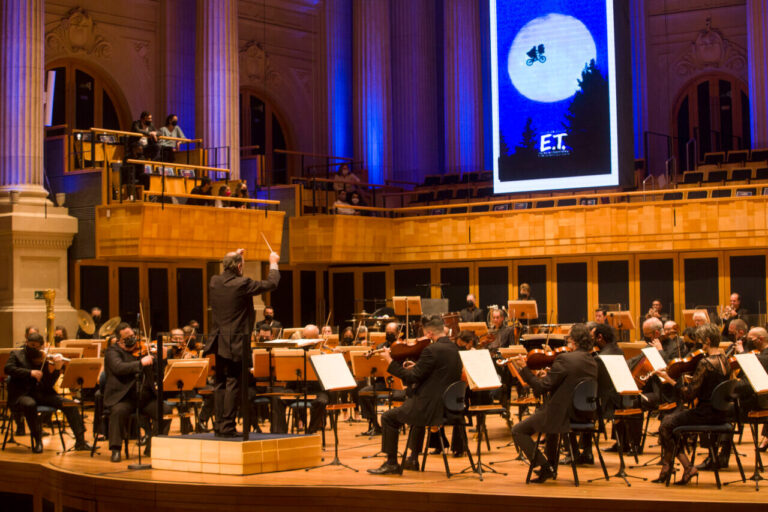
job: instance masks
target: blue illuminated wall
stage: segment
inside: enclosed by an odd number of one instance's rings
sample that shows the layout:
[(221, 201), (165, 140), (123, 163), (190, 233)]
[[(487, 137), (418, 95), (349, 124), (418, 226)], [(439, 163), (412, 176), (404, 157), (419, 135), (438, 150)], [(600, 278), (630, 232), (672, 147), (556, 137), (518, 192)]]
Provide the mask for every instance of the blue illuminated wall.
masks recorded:
[(352, 72), (352, 9), (350, 0), (335, 0), (323, 8), (333, 11), (325, 18), (329, 21), (326, 30), (326, 79), (328, 94), (328, 142), (330, 154), (337, 156), (352, 157), (354, 153), (353, 147)]

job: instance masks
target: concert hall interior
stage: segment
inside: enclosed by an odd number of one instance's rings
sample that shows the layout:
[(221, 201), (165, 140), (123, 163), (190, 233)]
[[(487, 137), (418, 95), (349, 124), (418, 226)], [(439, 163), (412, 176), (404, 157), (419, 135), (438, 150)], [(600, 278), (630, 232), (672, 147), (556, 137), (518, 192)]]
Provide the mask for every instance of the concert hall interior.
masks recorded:
[(211, 510), (521, 510), (765, 510), (768, 408), (768, 0), (2, 0), (0, 64), (0, 510), (52, 512)]

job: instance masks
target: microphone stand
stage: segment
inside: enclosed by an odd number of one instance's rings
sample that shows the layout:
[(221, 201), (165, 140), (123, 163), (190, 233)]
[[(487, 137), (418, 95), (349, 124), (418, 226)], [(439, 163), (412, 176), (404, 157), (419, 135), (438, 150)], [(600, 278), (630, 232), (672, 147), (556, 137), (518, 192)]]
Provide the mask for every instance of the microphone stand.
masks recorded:
[[(144, 376), (143, 366), (141, 366), (136, 376), (136, 393), (137, 397), (136, 402), (136, 409), (135, 413), (137, 432), (138, 460), (137, 464), (128, 464), (128, 470), (136, 470), (151, 469), (151, 464), (142, 463), (141, 437), (140, 416), (141, 392), (142, 392)], [(151, 436), (151, 426), (149, 435)]]

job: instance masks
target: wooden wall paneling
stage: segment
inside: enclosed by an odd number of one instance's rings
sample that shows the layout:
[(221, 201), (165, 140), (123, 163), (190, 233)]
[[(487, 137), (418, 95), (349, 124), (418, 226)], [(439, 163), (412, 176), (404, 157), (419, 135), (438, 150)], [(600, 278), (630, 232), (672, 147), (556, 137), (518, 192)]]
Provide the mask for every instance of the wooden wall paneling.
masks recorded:
[(532, 287), (532, 297), (537, 300), (538, 313), (539, 315), (538, 323), (549, 323), (550, 317), (554, 318), (556, 316), (552, 312), (556, 305), (556, 301), (554, 275), (552, 269), (552, 259), (541, 259), (536, 259), (514, 260), (511, 265), (511, 269), (509, 295), (509, 300), (516, 300), (519, 295), (519, 287), (521, 283), (520, 277), (521, 271), (520, 267), (544, 267), (545, 280), (543, 285), (529, 278), (525, 278)]
[[(742, 294), (743, 306), (749, 311), (750, 315), (765, 314), (768, 288), (768, 275), (766, 267), (768, 263), (765, 251), (726, 251), (723, 260), (724, 268), (724, 290), (723, 305), (729, 304), (730, 294), (735, 291)], [(751, 318), (750, 326), (756, 323), (765, 323), (764, 319)]]
[[(721, 304), (709, 304), (708, 302), (722, 303), (723, 293), (723, 256), (721, 251), (700, 251), (696, 252), (686, 252), (680, 253), (680, 279), (682, 304), (684, 309), (698, 305), (707, 306), (717, 306)], [(717, 262), (708, 270), (704, 267), (708, 264), (704, 260), (713, 260)], [(692, 275), (691, 272), (698, 272), (698, 275)], [(717, 290), (713, 290), (714, 286), (717, 286)], [(707, 274), (701, 274), (707, 270)]]

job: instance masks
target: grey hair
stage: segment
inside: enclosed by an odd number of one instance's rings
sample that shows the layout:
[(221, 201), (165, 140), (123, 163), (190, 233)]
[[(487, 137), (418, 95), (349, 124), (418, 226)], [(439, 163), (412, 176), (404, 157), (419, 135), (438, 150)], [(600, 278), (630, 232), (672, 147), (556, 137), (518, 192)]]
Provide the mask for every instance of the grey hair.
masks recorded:
[(226, 254), (222, 261), (223, 266), (225, 270), (236, 272), (239, 265), (243, 263), (243, 259), (242, 255), (235, 252), (231, 252)]

